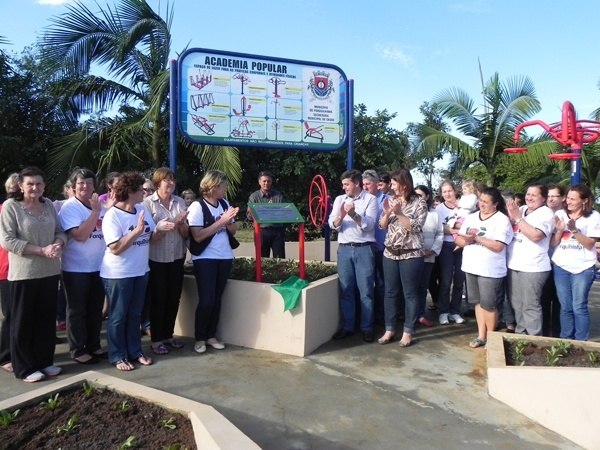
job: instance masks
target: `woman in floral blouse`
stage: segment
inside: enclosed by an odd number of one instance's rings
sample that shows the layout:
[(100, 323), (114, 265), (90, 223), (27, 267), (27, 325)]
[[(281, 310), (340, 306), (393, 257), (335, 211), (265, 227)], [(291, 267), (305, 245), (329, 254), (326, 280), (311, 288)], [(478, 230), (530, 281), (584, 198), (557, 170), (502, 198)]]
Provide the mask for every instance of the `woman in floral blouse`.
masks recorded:
[(423, 238), (422, 229), (427, 216), (427, 202), (415, 192), (411, 173), (406, 169), (401, 169), (391, 173), (391, 182), (393, 197), (384, 201), (383, 212), (380, 218), (379, 224), (382, 229), (387, 229), (383, 262), (385, 285), (384, 308), (386, 332), (378, 341), (381, 344), (387, 344), (395, 337), (400, 289), (402, 289), (405, 303), (405, 317), (402, 337), (399, 344), (403, 347), (407, 347), (411, 344), (418, 313), (419, 289), (419, 282), (424, 263)]

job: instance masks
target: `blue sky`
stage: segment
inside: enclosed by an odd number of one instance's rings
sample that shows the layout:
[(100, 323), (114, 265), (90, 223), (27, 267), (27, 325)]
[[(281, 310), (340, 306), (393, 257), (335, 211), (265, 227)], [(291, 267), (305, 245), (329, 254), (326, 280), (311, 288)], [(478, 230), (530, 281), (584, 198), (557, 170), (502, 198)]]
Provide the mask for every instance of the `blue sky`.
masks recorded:
[[(355, 103), (365, 103), (371, 115), (377, 109), (385, 109), (398, 115), (391, 125), (401, 130), (411, 121), (421, 121), (418, 106), (448, 87), (463, 87), (479, 104), (481, 87), (478, 64), (480, 58), (485, 81), (497, 70), (502, 79), (527, 74), (532, 80), (543, 109), (536, 117), (549, 123), (559, 121), (562, 103), (567, 99), (573, 102), (580, 118), (587, 118), (600, 104), (600, 62), (595, 50), (597, 23), (600, 3), (595, 0), (561, 2), (550, 0), (409, 0), (334, 0), (326, 1), (304, 0), (232, 0), (226, 1), (174, 0), (175, 15), (173, 26), (173, 58), (187, 46), (303, 60), (338, 65), (355, 83)], [(7, 51), (18, 51), (42, 35), (50, 17), (65, 12), (65, 7), (60, 0), (1, 0), (0, 33), (13, 44), (1, 46)], [(167, 1), (148, 0), (153, 7), (165, 10)], [(83, 0), (92, 11), (97, 9), (95, 2)], [(97, 0), (102, 5), (115, 3)]]

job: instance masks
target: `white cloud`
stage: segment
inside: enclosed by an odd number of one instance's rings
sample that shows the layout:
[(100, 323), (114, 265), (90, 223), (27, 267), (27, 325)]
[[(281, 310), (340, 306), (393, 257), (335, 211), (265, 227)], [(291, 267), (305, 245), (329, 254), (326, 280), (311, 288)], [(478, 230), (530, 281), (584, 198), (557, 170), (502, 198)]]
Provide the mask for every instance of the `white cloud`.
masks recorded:
[(381, 58), (395, 62), (402, 66), (407, 67), (411, 67), (414, 65), (414, 61), (412, 57), (404, 50), (398, 47), (390, 45), (385, 46), (381, 45), (376, 45), (376, 51)]

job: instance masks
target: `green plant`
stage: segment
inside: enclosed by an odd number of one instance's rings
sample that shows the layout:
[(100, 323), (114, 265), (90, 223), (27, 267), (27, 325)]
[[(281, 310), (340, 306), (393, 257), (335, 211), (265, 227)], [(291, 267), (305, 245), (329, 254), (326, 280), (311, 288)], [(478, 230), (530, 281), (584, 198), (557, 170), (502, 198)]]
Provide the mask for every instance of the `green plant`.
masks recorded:
[(546, 358), (546, 362), (547, 362), (549, 366), (557, 366), (560, 359), (563, 355), (560, 348), (555, 346), (553, 346), (547, 349), (546, 350), (547, 353)]
[(555, 342), (555, 347), (560, 351), (561, 355), (562, 356), (566, 356), (571, 348), (572, 348), (572, 344), (568, 342), (560, 340), (559, 340)]
[[(293, 260), (284, 260), (265, 258), (262, 261), (263, 282), (277, 284), (282, 282), (291, 276), (299, 274), (299, 269), (298, 262)], [(245, 281), (255, 281), (256, 267), (256, 261), (252, 258), (234, 258), (230, 278)], [(312, 261), (305, 264), (306, 278), (310, 283), (314, 281), (337, 273), (337, 266)]]
[(119, 448), (119, 450), (122, 450), (134, 448), (136, 444), (135, 443), (135, 436), (129, 436), (126, 440)]
[(80, 427), (81, 426), (77, 423), (77, 419), (76, 415), (72, 415), (69, 419), (66, 424), (62, 426), (57, 428), (57, 434), (61, 434), (62, 432), (69, 433)]
[(86, 397), (90, 397), (93, 393), (95, 390), (95, 388), (91, 385), (86, 382), (84, 382), (82, 388)]
[(55, 395), (48, 398), (48, 400), (41, 402), (41, 405), (51, 411), (53, 411), (58, 408), (58, 407), (60, 403), (58, 399), (58, 398), (60, 394), (56, 393)]
[(119, 404), (117, 405), (116, 409), (121, 412), (125, 412), (130, 409), (130, 405), (126, 399)]
[(524, 351), (528, 344), (527, 340), (520, 339), (516, 341), (514, 348), (514, 359), (522, 366), (526, 365), (525, 364), (524, 355)]
[(0, 425), (5, 426), (7, 426), (14, 422), (17, 416), (18, 416), (20, 412), (19, 408), (11, 413), (4, 410), (0, 410)]
[(593, 351), (589, 351), (588, 353), (587, 351), (588, 360), (590, 361), (591, 365), (595, 367), (599, 364), (600, 360), (598, 353), (597, 353)]
[(175, 421), (176, 420), (172, 417), (168, 418), (170, 419), (165, 419), (161, 420), (161, 425), (165, 428), (172, 430), (176, 429), (177, 427)]

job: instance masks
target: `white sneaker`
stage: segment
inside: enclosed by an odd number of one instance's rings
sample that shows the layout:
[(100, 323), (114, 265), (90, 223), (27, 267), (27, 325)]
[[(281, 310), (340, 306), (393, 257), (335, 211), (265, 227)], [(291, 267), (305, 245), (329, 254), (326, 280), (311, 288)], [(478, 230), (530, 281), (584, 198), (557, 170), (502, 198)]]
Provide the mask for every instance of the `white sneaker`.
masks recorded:
[(448, 318), (449, 318), (449, 320), (454, 322), (458, 324), (462, 324), (466, 322), (466, 320), (459, 314), (450, 314)]
[(225, 345), (221, 342), (219, 341), (215, 338), (210, 338), (212, 339), (208, 339), (207, 343), (213, 348), (219, 350), (225, 349)]
[(194, 346), (194, 350), (198, 353), (202, 353), (206, 352), (206, 345), (205, 341), (197, 341)]
[(439, 322), (441, 325), (445, 325), (449, 324), (449, 315), (446, 313), (441, 313), (439, 317)]
[(45, 377), (44, 373), (40, 371), (35, 371), (23, 379), (24, 382), (28, 383), (32, 383), (40, 381), (44, 379)]
[(54, 365), (51, 365), (47, 367), (40, 370), (45, 375), (49, 377), (53, 377), (56, 376), (62, 372), (61, 368)]

